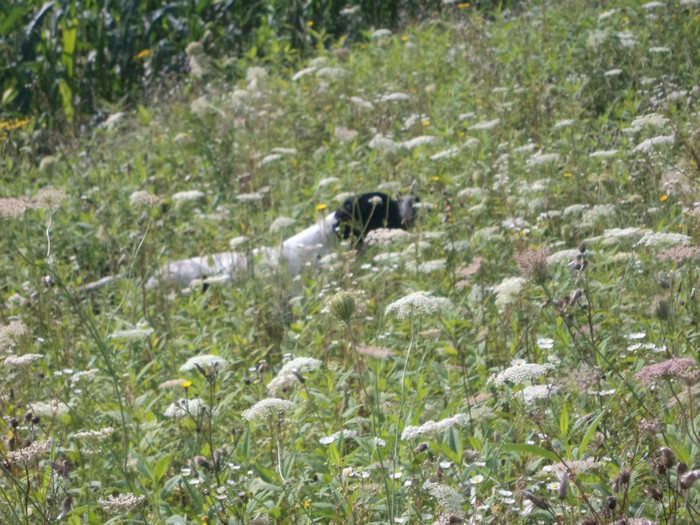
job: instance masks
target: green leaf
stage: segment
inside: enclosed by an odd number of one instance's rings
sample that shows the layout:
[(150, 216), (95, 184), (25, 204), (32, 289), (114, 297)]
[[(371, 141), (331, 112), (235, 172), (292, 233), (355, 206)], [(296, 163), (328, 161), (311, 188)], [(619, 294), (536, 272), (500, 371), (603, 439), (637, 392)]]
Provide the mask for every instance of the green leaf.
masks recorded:
[(74, 109), (72, 103), (72, 91), (64, 79), (60, 79), (58, 82), (59, 92), (60, 93), (64, 111), (66, 118), (69, 123), (72, 123), (74, 115)]
[(143, 126), (149, 126), (151, 121), (151, 116), (149, 112), (145, 107), (138, 103), (137, 107), (139, 120)]
[(521, 454), (526, 454), (538, 456), (549, 460), (553, 462), (559, 462), (558, 456), (552, 452), (536, 445), (522, 444), (505, 444), (501, 447), (503, 451), (514, 452)]
[(160, 493), (160, 498), (165, 499), (172, 493), (175, 488), (180, 482), (182, 477), (181, 474), (177, 474), (166, 481)]
[(581, 459), (586, 449), (588, 444), (592, 438), (597, 428), (599, 422), (606, 412), (604, 409), (593, 421), (588, 429), (585, 434), (578, 448), (578, 458)]
[(563, 406), (561, 411), (559, 425), (560, 425), (560, 429), (564, 438), (568, 435), (569, 423), (569, 415), (566, 406)]
[(154, 482), (157, 483), (160, 481), (167, 471), (169, 464), (171, 460), (171, 456), (165, 456), (159, 460), (156, 464), (153, 469)]

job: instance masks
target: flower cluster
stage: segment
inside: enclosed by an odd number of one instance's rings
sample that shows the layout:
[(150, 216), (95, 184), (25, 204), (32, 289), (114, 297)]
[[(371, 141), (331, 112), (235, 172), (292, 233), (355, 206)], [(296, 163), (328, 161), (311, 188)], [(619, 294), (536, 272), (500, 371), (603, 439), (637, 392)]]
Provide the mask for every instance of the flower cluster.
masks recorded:
[(500, 308), (516, 302), (522, 289), (526, 282), (526, 278), (518, 277), (505, 278), (499, 285), (494, 288), (494, 292), (496, 295), (496, 303)]
[(694, 359), (672, 357), (674, 358), (658, 363), (642, 367), (634, 376), (645, 385), (662, 380), (667, 379), (677, 378), (689, 384), (695, 382), (700, 376), (700, 372)]
[(28, 464), (43, 457), (51, 447), (52, 443), (52, 439), (45, 439), (47, 440), (36, 441), (25, 447), (15, 451), (8, 451), (7, 456), (8, 462), (12, 464)]
[(462, 425), (467, 423), (469, 419), (466, 414), (458, 414), (449, 418), (446, 418), (436, 422), (431, 420), (426, 422), (422, 425), (418, 426), (408, 426), (404, 428), (401, 437), (402, 440), (407, 440), (417, 438), (423, 436), (423, 435), (432, 436), (445, 432), (454, 425)]
[(106, 499), (99, 498), (98, 503), (104, 511), (110, 514), (124, 514), (134, 509), (145, 502), (145, 496), (136, 496), (132, 493), (124, 493), (115, 497), (112, 495), (108, 495)]
[(229, 362), (219, 356), (208, 354), (196, 356), (190, 358), (180, 367), (180, 371), (186, 371), (199, 368), (206, 369), (221, 367), (225, 366)]
[(30, 364), (34, 361), (42, 358), (44, 356), (41, 354), (34, 354), (30, 353), (17, 356), (12, 355), (7, 357), (3, 362), (6, 366), (10, 366), (19, 368), (28, 366)]
[(256, 418), (262, 419), (281, 414), (294, 409), (296, 404), (290, 401), (274, 398), (266, 398), (254, 404), (250, 409), (245, 410), (242, 414), (243, 419), (250, 421)]
[(388, 305), (385, 312), (386, 315), (395, 312), (399, 319), (404, 319), (414, 315), (423, 315), (432, 314), (444, 309), (450, 309), (454, 308), (453, 302), (446, 298), (432, 296), (430, 292), (423, 291), (419, 291), (410, 294)]
[(493, 380), (494, 384), (501, 386), (507, 383), (517, 384), (521, 384), (531, 380), (536, 379), (546, 374), (549, 369), (554, 367), (550, 364), (544, 365), (522, 362), (523, 363), (518, 363), (500, 372)]

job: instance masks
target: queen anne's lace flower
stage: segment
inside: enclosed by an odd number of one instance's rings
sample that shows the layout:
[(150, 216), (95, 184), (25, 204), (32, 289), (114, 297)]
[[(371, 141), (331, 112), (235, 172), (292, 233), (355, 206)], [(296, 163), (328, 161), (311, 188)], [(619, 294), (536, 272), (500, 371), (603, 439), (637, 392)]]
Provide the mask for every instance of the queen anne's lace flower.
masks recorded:
[(647, 232), (637, 244), (638, 245), (643, 245), (648, 247), (663, 246), (678, 246), (676, 245), (688, 246), (691, 240), (689, 236), (679, 233)]
[(134, 329), (116, 330), (109, 335), (108, 338), (113, 340), (127, 342), (132, 341), (136, 341), (144, 339), (152, 334), (154, 330), (151, 328), (138, 328)]
[(436, 422), (431, 420), (426, 422), (422, 425), (418, 426), (408, 426), (404, 428), (401, 437), (402, 440), (407, 440), (417, 438), (424, 435), (433, 436), (444, 432), (456, 424), (462, 425), (467, 423), (469, 418), (466, 414), (458, 414), (449, 418), (446, 418)]
[(188, 415), (196, 417), (210, 409), (205, 402), (198, 398), (187, 399), (182, 398), (167, 407), (164, 413), (164, 417), (182, 417)]
[(249, 409), (245, 410), (242, 414), (243, 419), (250, 421), (255, 418), (265, 418), (278, 415), (294, 409), (296, 404), (290, 401), (274, 398), (266, 398), (256, 403)]
[(7, 459), (10, 464), (17, 464), (21, 463), (26, 464), (30, 463), (44, 456), (51, 447), (52, 442), (51, 438), (46, 440), (36, 441), (32, 443), (28, 446), (15, 451), (7, 451)]
[(270, 233), (278, 233), (295, 223), (294, 219), (287, 217), (279, 217), (273, 221), (269, 228)]
[(517, 384), (521, 384), (540, 377), (546, 374), (549, 369), (553, 368), (552, 364), (542, 365), (523, 362), (510, 367), (499, 373), (493, 380), (494, 384), (501, 386), (507, 383)]
[(501, 307), (511, 304), (517, 300), (522, 289), (526, 282), (526, 279), (521, 277), (512, 277), (505, 279), (498, 285), (494, 288), (494, 292), (496, 295), (496, 304)]
[(410, 294), (388, 305), (385, 314), (388, 315), (395, 311), (398, 318), (403, 319), (413, 315), (420, 315), (431, 314), (443, 309), (451, 309), (455, 307), (449, 299), (441, 297), (433, 297), (430, 292), (423, 291), (419, 291)]
[(44, 356), (41, 354), (24, 354), (17, 356), (8, 356), (3, 362), (6, 366), (19, 367), (24, 367), (30, 364), (34, 361), (39, 359)]
[(198, 367), (205, 369), (223, 366), (228, 363), (228, 361), (216, 355), (205, 354), (203, 355), (195, 356), (190, 358), (180, 367), (180, 371), (185, 371), (195, 369)]
[(144, 503), (146, 499), (144, 495), (138, 497), (131, 493), (126, 493), (116, 496), (110, 495), (105, 499), (99, 499), (98, 503), (104, 511), (110, 514), (124, 514), (132, 510), (138, 506)]
[(290, 374), (296, 371), (300, 373), (313, 371), (319, 368), (322, 364), (320, 360), (308, 357), (298, 357), (285, 364), (279, 372), (278, 375), (285, 375)]
[(464, 502), (464, 497), (454, 489), (444, 484), (427, 481), (422, 487), (427, 490), (443, 509), (447, 513), (459, 516), (463, 515), (462, 505)]
[(61, 416), (66, 414), (70, 411), (70, 407), (65, 403), (55, 400), (50, 400), (47, 402), (37, 401), (28, 403), (27, 408), (35, 415), (45, 417)]

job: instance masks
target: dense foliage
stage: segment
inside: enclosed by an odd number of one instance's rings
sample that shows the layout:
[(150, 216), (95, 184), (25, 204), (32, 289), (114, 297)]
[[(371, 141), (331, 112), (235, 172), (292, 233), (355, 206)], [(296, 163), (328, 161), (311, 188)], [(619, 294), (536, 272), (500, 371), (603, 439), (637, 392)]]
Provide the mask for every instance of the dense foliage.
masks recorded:
[[(353, 45), (337, 42), (308, 60), (247, 57), (237, 78), (206, 70), (216, 56), (208, 46), (189, 45), (190, 78), (164, 101), (110, 114), (101, 127), (54, 152), (28, 120), (4, 119), (1, 124), (0, 401), (2, 412), (0, 522), (5, 523), (237, 523), (440, 523), (675, 524), (700, 522), (700, 412), (698, 390), (700, 251), (699, 7), (696, 2), (571, 2), (527, 4), (521, 13), (504, 11), (487, 18), (466, 3), (446, 7), (443, 19), (397, 31), (375, 30)], [(347, 194), (377, 190), (421, 195), (417, 224), (404, 235), (381, 233), (359, 250), (340, 242), (319, 265), (309, 265), (298, 278), (258, 267), (251, 248), (274, 245), (329, 213)], [(247, 254), (251, 267), (233, 283), (144, 286), (165, 262), (229, 249)]]
[(361, 1), (343, 0), (296, 2), (265, 0), (234, 1), (178, 0), (167, 2), (148, 0), (89, 1), (85, 0), (19, 0), (0, 3), (0, 112), (11, 115), (15, 113), (38, 116), (49, 125), (72, 123), (76, 114), (84, 120), (109, 105), (128, 99), (133, 103), (169, 73), (180, 74), (187, 68), (186, 46), (192, 42), (201, 42), (218, 59), (215, 65), (220, 72), (235, 76), (234, 59), (244, 54), (263, 57), (281, 48), (291, 61), (296, 61), (295, 54), (305, 55), (312, 49), (342, 35), (353, 41), (360, 37), (360, 30), (371, 25), (395, 27), (400, 13), (415, 16), (439, 12), (441, 3), (436, 1), (396, 0)]

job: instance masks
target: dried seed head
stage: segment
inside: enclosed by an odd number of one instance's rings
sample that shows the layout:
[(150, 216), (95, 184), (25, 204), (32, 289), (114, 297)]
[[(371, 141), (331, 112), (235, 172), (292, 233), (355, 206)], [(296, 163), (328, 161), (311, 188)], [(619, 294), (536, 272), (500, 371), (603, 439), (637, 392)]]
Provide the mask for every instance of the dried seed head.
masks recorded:
[(680, 487), (683, 489), (689, 489), (693, 485), (696, 480), (700, 478), (700, 470), (695, 470), (690, 472), (689, 472), (683, 476), (680, 481)]
[(654, 461), (653, 464), (653, 468), (654, 472), (664, 477), (667, 473), (667, 468), (662, 463)]
[(422, 442), (415, 448), (416, 453), (421, 453), (427, 450), (428, 448), (428, 443), (426, 442)]
[(625, 485), (629, 483), (631, 478), (631, 473), (629, 470), (625, 469), (621, 469), (619, 473), (620, 482)]
[(686, 463), (679, 461), (676, 466), (677, 473), (680, 477), (681, 476), (686, 473), (689, 469)]
[(613, 510), (617, 507), (618, 503), (618, 499), (613, 496), (611, 496), (606, 499), (606, 505), (608, 509)]
[(530, 501), (538, 508), (544, 510), (548, 510), (550, 507), (549, 503), (543, 498), (527, 491), (521, 491), (522, 496)]
[(662, 465), (667, 469), (672, 468), (675, 462), (675, 457), (672, 451), (667, 447), (662, 447), (661, 450), (662, 457), (661, 460)]
[(558, 496), (559, 500), (563, 500), (566, 498), (569, 482), (569, 476), (568, 472), (564, 472), (561, 476), (559, 485), (558, 490)]
[(663, 492), (659, 487), (655, 486), (649, 486), (645, 489), (647, 493), (653, 500), (658, 501), (662, 501), (663, 499)]
[(223, 458), (224, 453), (222, 449), (218, 448), (213, 451), (213, 459), (216, 466), (220, 466)]
[(205, 457), (201, 456), (195, 456), (194, 458), (194, 462), (195, 462), (197, 466), (201, 467), (207, 470), (211, 469), (212, 465), (211, 464)]

